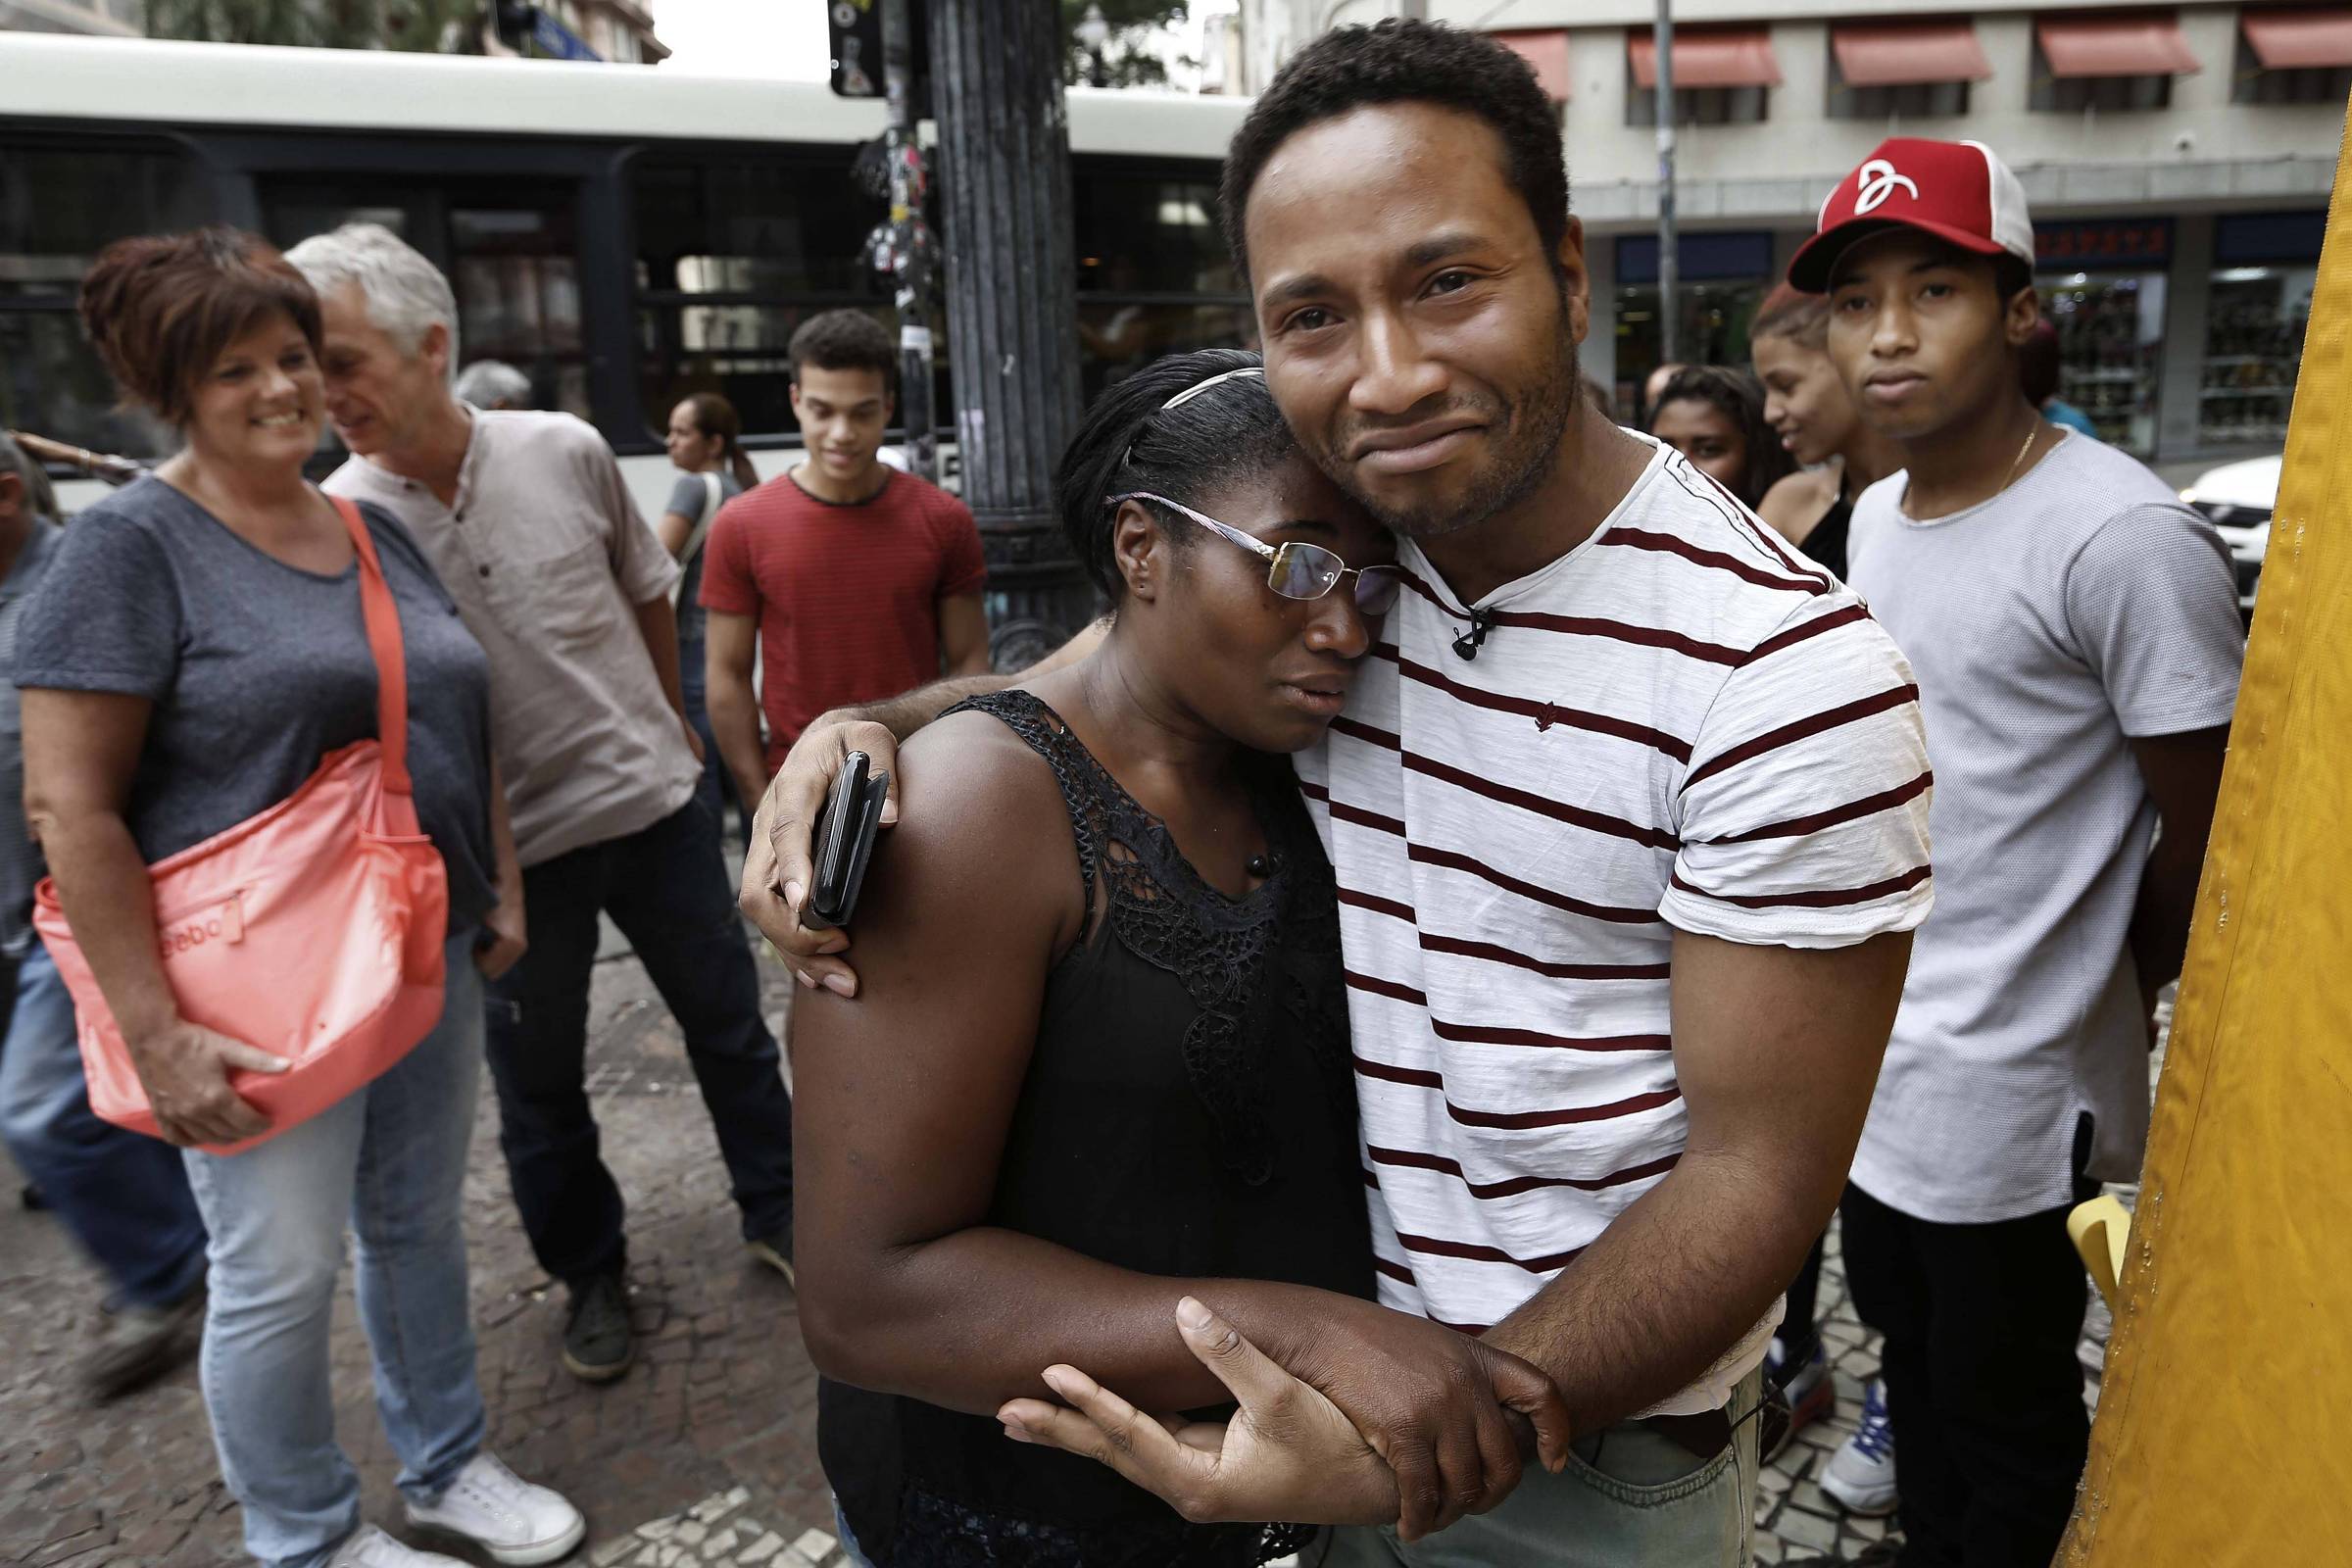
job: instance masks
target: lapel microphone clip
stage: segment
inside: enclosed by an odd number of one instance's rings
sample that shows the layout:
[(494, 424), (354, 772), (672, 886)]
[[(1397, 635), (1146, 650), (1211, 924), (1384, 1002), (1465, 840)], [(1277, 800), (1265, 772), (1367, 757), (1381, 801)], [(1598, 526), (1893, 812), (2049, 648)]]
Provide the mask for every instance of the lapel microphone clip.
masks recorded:
[(1495, 612), (1474, 609), (1468, 612), (1471, 629), (1457, 637), (1452, 644), (1453, 650), (1463, 661), (1474, 661), (1486, 637), (1495, 622)]

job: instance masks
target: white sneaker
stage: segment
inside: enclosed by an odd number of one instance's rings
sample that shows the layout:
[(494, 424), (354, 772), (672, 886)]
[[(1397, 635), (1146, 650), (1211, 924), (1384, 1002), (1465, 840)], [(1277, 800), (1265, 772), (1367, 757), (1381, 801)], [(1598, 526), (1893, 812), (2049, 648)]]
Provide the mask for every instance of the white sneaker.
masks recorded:
[(467, 1462), (438, 1500), (426, 1506), (411, 1502), (406, 1510), (411, 1525), (462, 1537), (502, 1565), (534, 1565), (552, 1562), (571, 1551), (585, 1536), (585, 1523), (577, 1509), (555, 1492), (522, 1481), (494, 1456), (484, 1450)]
[(1819, 1477), (1818, 1486), (1846, 1511), (1871, 1517), (1891, 1514), (1897, 1506), (1896, 1462), (1884, 1382), (1874, 1379), (1867, 1390), (1860, 1422), (1855, 1433), (1833, 1454)]
[(372, 1526), (365, 1526), (339, 1547), (329, 1561), (328, 1568), (467, 1568), (458, 1559), (417, 1550), (399, 1543), (380, 1529)]

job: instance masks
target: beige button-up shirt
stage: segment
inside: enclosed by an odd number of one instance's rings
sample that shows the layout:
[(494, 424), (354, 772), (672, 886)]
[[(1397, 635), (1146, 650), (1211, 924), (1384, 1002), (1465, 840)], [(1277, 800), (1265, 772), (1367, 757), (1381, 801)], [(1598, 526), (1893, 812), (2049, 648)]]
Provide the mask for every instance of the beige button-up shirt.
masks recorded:
[(428, 557), (491, 662), (492, 739), (524, 866), (651, 826), (686, 805), (700, 775), (678, 716), (664, 696), (636, 620), (635, 607), (667, 596), (680, 570), (635, 509), (612, 452), (590, 426), (567, 414), (473, 411), (473, 431), (453, 504), (446, 507), (429, 488), (355, 457), (325, 481), (327, 492), (379, 503), (401, 518)]

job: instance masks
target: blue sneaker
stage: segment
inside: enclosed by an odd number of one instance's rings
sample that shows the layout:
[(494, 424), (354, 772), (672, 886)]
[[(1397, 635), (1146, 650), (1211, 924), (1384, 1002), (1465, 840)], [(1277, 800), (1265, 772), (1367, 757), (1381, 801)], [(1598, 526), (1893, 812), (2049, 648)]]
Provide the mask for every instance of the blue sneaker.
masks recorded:
[(1895, 1458), (1884, 1382), (1874, 1378), (1867, 1389), (1860, 1422), (1855, 1433), (1834, 1453), (1817, 1480), (1823, 1491), (1848, 1512), (1877, 1518), (1893, 1512), (1897, 1504)]

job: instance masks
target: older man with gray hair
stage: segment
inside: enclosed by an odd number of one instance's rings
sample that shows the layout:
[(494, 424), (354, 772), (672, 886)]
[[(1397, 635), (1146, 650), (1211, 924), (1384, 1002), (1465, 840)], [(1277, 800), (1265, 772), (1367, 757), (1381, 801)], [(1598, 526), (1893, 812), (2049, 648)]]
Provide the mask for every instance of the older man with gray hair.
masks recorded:
[(457, 313), (449, 284), (427, 260), (378, 224), (351, 224), (287, 252), (321, 296), (328, 416), (353, 455), (324, 487), (391, 510), (420, 543), (491, 662), (492, 733), (524, 874), (527, 951), (489, 990), (488, 1045), (513, 1190), (539, 1263), (571, 1294), (562, 1359), (590, 1382), (619, 1377), (632, 1362), (621, 1192), (604, 1163), (583, 1079), (589, 984), (603, 910), (626, 935), (679, 1024), (729, 1172), (751, 1255), (792, 1277), (791, 1114), (776, 1043), (760, 1017), (758, 976), (721, 857), (716, 817), (695, 799), (702, 751), (682, 710), (671, 589), (679, 570), (635, 510), (612, 451), (591, 427), (566, 414), (473, 409), (451, 394)]

